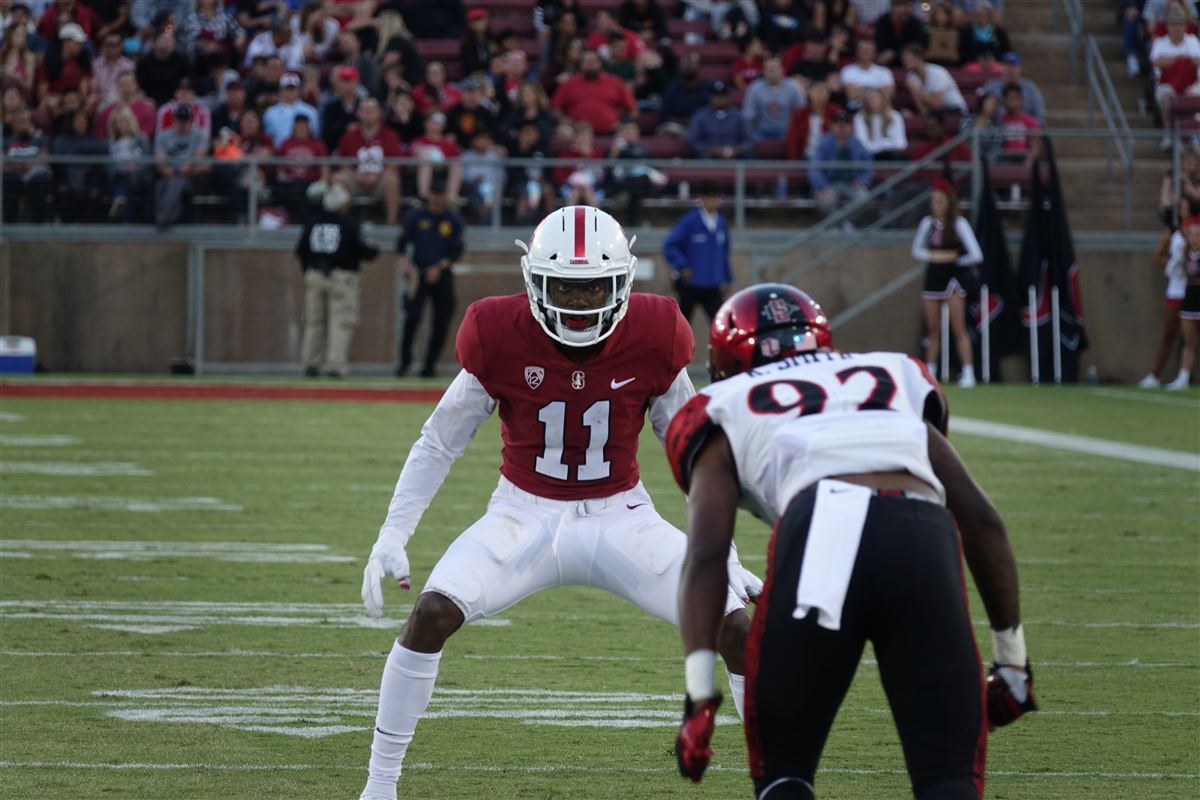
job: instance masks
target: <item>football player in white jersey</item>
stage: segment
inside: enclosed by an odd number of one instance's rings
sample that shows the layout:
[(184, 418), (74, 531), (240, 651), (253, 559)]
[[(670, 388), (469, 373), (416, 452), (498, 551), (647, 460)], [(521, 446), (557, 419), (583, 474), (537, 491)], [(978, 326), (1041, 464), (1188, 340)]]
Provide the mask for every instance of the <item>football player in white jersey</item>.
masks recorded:
[[(659, 515), (641, 483), (636, 455), (639, 437), (647, 418), (661, 440), (672, 415), (696, 393), (686, 370), (695, 350), (692, 331), (673, 299), (630, 291), (637, 260), (619, 223), (600, 209), (578, 206), (555, 210), (537, 227), (522, 259), (526, 291), (472, 303), (458, 331), (455, 350), (462, 369), (424, 425), (400, 474), (387, 515), (365, 569), (361, 596), (374, 616), (382, 614), (384, 580), (409, 588), (410, 570), (405, 546), (456, 458), (463, 453), (480, 425), (498, 408), (501, 421), (502, 459), (499, 484), (482, 518), (461, 534), (437, 562), (384, 666), (367, 782), (360, 800), (394, 800), (402, 763), (417, 723), (430, 702), (444, 643), (464, 624), (498, 613), (538, 590), (561, 585), (588, 585), (621, 595), (655, 618), (678, 622), (677, 589), (686, 536)], [(758, 594), (762, 582), (741, 567), (732, 549), (726, 621), (721, 624), (720, 650), (728, 668), (730, 690), (739, 706), (742, 692), (742, 653), (749, 622), (743, 604)]]
[[(855, 673), (866, 641), (871, 641), (901, 741), (914, 795), (921, 800), (980, 800), (988, 731), (1036, 708), (1020, 617), (1016, 564), (1002, 520), (946, 439), (947, 408), (939, 387), (921, 363), (900, 353), (836, 353), (824, 313), (806, 294), (788, 285), (768, 284), (746, 288), (725, 302), (712, 325), (709, 366), (714, 381), (675, 415), (668, 432), (668, 451), (677, 480), (689, 496), (689, 540), (679, 594), (688, 699), (676, 746), (681, 773), (698, 782), (708, 762), (714, 715), (721, 700), (713, 681), (715, 635), (723, 606), (727, 553), (739, 503), (773, 525), (766, 580), (746, 647), (745, 729), (757, 800), (812, 800), (817, 764), (832, 722)], [(985, 685), (970, 622), (960, 553), (966, 557), (993, 628), (993, 664)]]

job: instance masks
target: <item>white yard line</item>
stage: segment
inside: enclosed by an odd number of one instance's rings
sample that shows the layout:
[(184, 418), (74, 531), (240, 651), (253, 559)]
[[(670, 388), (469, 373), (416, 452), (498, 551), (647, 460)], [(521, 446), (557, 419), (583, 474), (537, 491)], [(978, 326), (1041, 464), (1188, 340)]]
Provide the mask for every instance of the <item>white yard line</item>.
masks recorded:
[(64, 435), (45, 435), (41, 436), (31, 435), (0, 435), (0, 446), (4, 446), (21, 448), (28, 447), (54, 447), (78, 445), (82, 441), (76, 437)]
[(1185, 398), (1177, 397), (1146, 391), (1098, 388), (1088, 391), (1092, 395), (1160, 404), (1177, 406), (1200, 410), (1200, 404)]
[(1144, 446), (1086, 436), (1075, 435), (963, 417), (953, 417), (951, 423), (951, 435), (959, 433), (1006, 441), (1080, 453), (1108, 458), (1195, 471), (1200, 471), (1200, 454)]
[(11, 423), (18, 423), (26, 421), (26, 416), (18, 413), (10, 412), (4, 412), (0, 411), (0, 422)]
[(129, 462), (34, 462), (2, 461), (0, 465), (0, 474), (29, 474), (60, 477), (113, 476), (155, 476), (154, 471)]
[(60, 539), (0, 539), (0, 555), (16, 555), (20, 557), (56, 557), (60, 554), (81, 559), (138, 561), (169, 558), (208, 558), (224, 562), (281, 564), (286, 563), (342, 563), (359, 561), (356, 556), (332, 554), (325, 544), (295, 543), (236, 542), (175, 540), (163, 541), (64, 540)]
[(243, 510), (241, 505), (226, 503), (218, 498), (206, 497), (155, 498), (137, 498), (96, 496), (1, 495), (0, 508), (27, 510), (55, 510), (78, 509), (112, 511), (156, 512), (173, 511), (214, 511), (239, 512)]

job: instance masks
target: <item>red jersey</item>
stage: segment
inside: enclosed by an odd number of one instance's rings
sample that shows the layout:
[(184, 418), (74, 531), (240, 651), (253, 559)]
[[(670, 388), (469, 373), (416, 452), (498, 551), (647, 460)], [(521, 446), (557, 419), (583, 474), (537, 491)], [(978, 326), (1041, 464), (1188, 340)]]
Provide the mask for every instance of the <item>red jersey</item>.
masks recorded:
[(356, 157), (358, 161), (358, 172), (377, 174), (382, 172), (384, 167), (383, 158), (401, 158), (404, 154), (400, 140), (392, 129), (383, 125), (371, 136), (366, 136), (358, 125), (350, 128), (341, 138), (338, 148), (338, 155), (344, 157)]
[(302, 163), (282, 165), (278, 168), (278, 179), (282, 182), (313, 182), (320, 179), (321, 169), (319, 164), (312, 163), (312, 159), (323, 158), (328, 155), (326, 146), (320, 138), (311, 138), (301, 141), (291, 137), (283, 143), (279, 149), (278, 153), (281, 157), (298, 159)]
[(560, 86), (553, 97), (552, 108), (573, 120), (587, 122), (596, 134), (606, 134), (614, 130), (624, 113), (632, 112), (636, 105), (631, 91), (626, 83), (618, 77), (603, 72), (594, 79), (589, 79), (580, 73), (571, 77)]
[(1004, 135), (1003, 151), (1007, 153), (1028, 153), (1031, 145), (1031, 136), (1041, 129), (1040, 124), (1036, 118), (1025, 112), (1020, 112), (1014, 115), (1005, 114), (1000, 117), (1000, 124)]
[(640, 478), (636, 456), (639, 437), (652, 398), (665, 394), (695, 352), (692, 331), (673, 299), (653, 294), (631, 293), (627, 314), (597, 352), (578, 365), (563, 354), (531, 314), (527, 294), (482, 299), (469, 307), (457, 334), (456, 353), (462, 368), (475, 377), (499, 406), (502, 441), (502, 475), (522, 490), (550, 499), (571, 500), (604, 497), (633, 488)]
[(435, 140), (422, 135), (412, 140), (411, 147), (415, 155), (424, 155), (421, 150), (435, 150), (440, 152), (442, 159), (453, 159), (461, 156), (462, 152), (457, 143), (452, 137), (446, 136)]

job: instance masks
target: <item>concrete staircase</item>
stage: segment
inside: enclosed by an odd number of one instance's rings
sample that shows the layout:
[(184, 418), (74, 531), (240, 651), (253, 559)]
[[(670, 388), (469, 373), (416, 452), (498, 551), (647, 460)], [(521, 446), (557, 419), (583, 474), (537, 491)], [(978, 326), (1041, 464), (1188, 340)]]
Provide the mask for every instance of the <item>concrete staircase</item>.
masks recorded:
[[(1110, 175), (1107, 158), (1107, 128), (1098, 109), (1088, 119), (1086, 57), (1082, 40), (1077, 51), (1078, 67), (1076, 84), (1069, 82), (1070, 42), (1065, 17), (1059, 8), (1057, 32), (1053, 25), (1059, 0), (1007, 0), (1005, 11), (1005, 26), (1023, 60), (1024, 75), (1038, 83), (1047, 103), (1047, 128), (1095, 129), (1097, 138), (1059, 138), (1054, 141), (1073, 232), (1111, 232), (1125, 229), (1125, 174), (1114, 148)], [(1109, 0), (1083, 0), (1084, 35), (1094, 35), (1127, 119), (1135, 134), (1155, 128), (1153, 117), (1138, 110), (1144, 92), (1141, 78), (1128, 78), (1113, 3)], [(1132, 230), (1158, 230), (1157, 213), (1159, 190), (1163, 172), (1171, 163), (1158, 149), (1158, 136), (1134, 139), (1134, 165), (1132, 181)]]

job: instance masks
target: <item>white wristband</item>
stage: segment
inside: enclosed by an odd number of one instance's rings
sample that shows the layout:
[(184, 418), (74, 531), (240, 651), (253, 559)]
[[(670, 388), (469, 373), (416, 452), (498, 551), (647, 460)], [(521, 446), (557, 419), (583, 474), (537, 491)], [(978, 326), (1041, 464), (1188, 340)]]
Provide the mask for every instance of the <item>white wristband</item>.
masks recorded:
[(687, 693), (693, 701), (699, 701), (715, 696), (714, 676), (716, 653), (712, 650), (705, 649), (691, 652), (685, 657), (685, 684)]
[(1027, 661), (1027, 657), (1025, 641), (1022, 625), (1019, 623), (1011, 628), (992, 631), (993, 647), (993, 660), (996, 664), (1015, 666), (1023, 669)]

